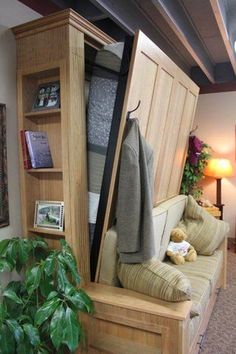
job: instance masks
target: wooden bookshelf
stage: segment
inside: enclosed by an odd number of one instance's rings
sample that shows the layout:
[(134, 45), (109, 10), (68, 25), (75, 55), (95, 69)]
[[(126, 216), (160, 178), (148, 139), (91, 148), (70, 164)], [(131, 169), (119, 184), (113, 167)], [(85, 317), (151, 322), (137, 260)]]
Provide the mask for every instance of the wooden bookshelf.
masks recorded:
[[(114, 42), (111, 38), (84, 19), (72, 10), (68, 9), (13, 28), (17, 43), (17, 81), (19, 130), (45, 131), (47, 134), (54, 168), (46, 168), (25, 170), (23, 164), (21, 145), (19, 144), (23, 235), (30, 237), (38, 235), (46, 238), (51, 247), (59, 247), (59, 241), (62, 236), (72, 248), (78, 263), (79, 271), (84, 282), (90, 280), (88, 222), (87, 209), (87, 169), (86, 124), (84, 94), (85, 66), (84, 49), (85, 43), (97, 49), (106, 44)], [(46, 201), (64, 201), (65, 219), (64, 232), (32, 227), (34, 220), (35, 202), (39, 200)], [(32, 109), (40, 85), (60, 81), (60, 108), (56, 108), (34, 111)]]

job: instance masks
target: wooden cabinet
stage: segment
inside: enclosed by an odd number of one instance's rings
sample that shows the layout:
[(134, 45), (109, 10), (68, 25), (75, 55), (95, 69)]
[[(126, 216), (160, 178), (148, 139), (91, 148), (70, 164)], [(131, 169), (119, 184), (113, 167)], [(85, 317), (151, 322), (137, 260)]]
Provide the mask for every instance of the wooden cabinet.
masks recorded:
[[(60, 239), (65, 238), (72, 248), (78, 262), (80, 272), (85, 282), (89, 279), (89, 255), (88, 232), (87, 203), (86, 129), (84, 93), (85, 63), (85, 44), (96, 49), (107, 43), (113, 43), (112, 39), (87, 21), (71, 10), (66, 10), (13, 28), (17, 43), (17, 80), (18, 102), (18, 130), (24, 130), (43, 131), (47, 132), (54, 168), (24, 170), (21, 147), (19, 145), (21, 196), (21, 207), (23, 226), (23, 235), (28, 237), (41, 236), (46, 238), (50, 246), (57, 247)], [(65, 213), (64, 231), (48, 230), (34, 227), (34, 213), (36, 200), (57, 201), (63, 201)], [(60, 81), (60, 108), (37, 111), (32, 112), (32, 107), (39, 84)]]

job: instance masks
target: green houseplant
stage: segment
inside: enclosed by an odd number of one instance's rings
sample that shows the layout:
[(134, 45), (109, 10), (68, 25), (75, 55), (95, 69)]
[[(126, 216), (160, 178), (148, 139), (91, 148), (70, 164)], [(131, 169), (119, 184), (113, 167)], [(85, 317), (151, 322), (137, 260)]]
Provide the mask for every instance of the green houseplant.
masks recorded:
[(195, 136), (190, 135), (189, 140), (188, 153), (186, 159), (182, 180), (181, 184), (180, 193), (187, 195), (192, 195), (198, 201), (202, 194), (202, 189), (199, 185), (199, 183), (204, 177), (204, 170), (208, 162), (211, 157), (211, 149), (209, 145), (200, 140)]
[(83, 337), (83, 332), (78, 314), (80, 312), (93, 313), (93, 305), (91, 299), (79, 286), (80, 280), (75, 259), (69, 246), (65, 241), (61, 241), (61, 250), (50, 250), (47, 243), (40, 239), (33, 239), (13, 238), (0, 241), (0, 271), (17, 271), (21, 276), (21, 281), (11, 281), (1, 292), (2, 300), (0, 304), (0, 354), (25, 354), (69, 353), (76, 350)]

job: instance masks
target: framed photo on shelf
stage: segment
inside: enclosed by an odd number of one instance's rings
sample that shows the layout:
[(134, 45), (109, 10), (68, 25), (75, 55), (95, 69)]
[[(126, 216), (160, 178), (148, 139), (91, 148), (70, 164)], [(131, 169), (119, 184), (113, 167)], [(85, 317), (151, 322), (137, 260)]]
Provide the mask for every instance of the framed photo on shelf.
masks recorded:
[(36, 96), (33, 104), (32, 111), (34, 111), (46, 109), (59, 108), (60, 106), (60, 81), (55, 81), (57, 82), (53, 82), (42, 84), (38, 87)]
[(52, 229), (56, 230), (63, 231), (64, 225), (64, 202), (58, 201), (43, 201), (39, 200), (35, 202), (35, 206), (34, 227), (37, 228)]

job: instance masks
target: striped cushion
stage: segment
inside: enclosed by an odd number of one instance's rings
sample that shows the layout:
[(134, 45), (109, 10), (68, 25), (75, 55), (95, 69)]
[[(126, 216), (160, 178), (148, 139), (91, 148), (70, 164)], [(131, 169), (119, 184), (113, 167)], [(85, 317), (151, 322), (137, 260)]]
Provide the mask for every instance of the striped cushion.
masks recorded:
[(167, 301), (180, 301), (189, 300), (191, 297), (191, 286), (189, 281), (184, 274), (173, 267), (156, 259), (153, 259), (149, 261), (141, 264), (126, 264), (118, 263), (118, 277), (123, 287), (132, 290), (142, 293)]
[(211, 215), (200, 206), (197, 203), (192, 196), (188, 196), (188, 200), (186, 208), (184, 214), (183, 219), (178, 226), (186, 231), (188, 237), (187, 241), (195, 248), (198, 254), (205, 255), (212, 255), (214, 251), (218, 248), (221, 242), (222, 242), (229, 230), (229, 225), (225, 222), (221, 220), (218, 220)]

